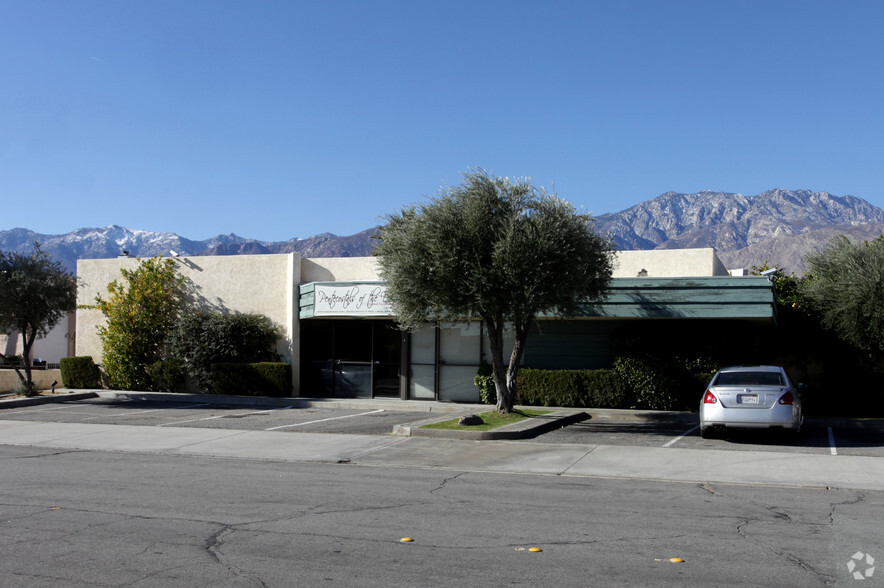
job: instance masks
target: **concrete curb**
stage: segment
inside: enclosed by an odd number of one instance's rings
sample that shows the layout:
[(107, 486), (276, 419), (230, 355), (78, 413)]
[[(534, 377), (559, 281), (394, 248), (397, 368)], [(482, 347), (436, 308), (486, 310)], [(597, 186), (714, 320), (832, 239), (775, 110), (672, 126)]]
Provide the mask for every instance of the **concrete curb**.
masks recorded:
[(57, 393), (51, 396), (47, 395), (0, 400), (0, 409), (7, 408), (13, 408), (51, 403), (55, 403), (74, 400), (78, 400), (98, 397), (97, 393), (93, 391), (86, 391), (82, 392), (69, 392)]
[(659, 411), (628, 409), (612, 409), (586, 408), (585, 410), (590, 413), (593, 419), (603, 420), (637, 422), (698, 422), (699, 417), (699, 413), (695, 412), (677, 411)]

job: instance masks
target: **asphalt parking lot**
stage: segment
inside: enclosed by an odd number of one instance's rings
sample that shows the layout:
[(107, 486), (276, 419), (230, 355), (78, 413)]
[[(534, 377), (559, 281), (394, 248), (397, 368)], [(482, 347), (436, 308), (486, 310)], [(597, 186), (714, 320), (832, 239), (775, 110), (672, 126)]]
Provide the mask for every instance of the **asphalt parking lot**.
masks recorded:
[(357, 409), (297, 408), (293, 406), (227, 406), (196, 402), (165, 402), (126, 400), (85, 399), (81, 400), (0, 410), (0, 420), (18, 420), (65, 423), (118, 424), (164, 427), (181, 427), (315, 433), (389, 435), (395, 424), (418, 419), (413, 412), (388, 411), (381, 408)]
[[(427, 413), (386, 409), (381, 401), (369, 407), (357, 408), (328, 408), (322, 407), (217, 405), (200, 402), (167, 402), (93, 398), (0, 410), (0, 420), (70, 423), (119, 424), (162, 427), (183, 427), (264, 431), (366, 435), (391, 435), (394, 427), (427, 418)], [(884, 429), (810, 421), (799, 441), (778, 434), (761, 431), (736, 432), (719, 439), (701, 439), (695, 415), (682, 415), (678, 418), (649, 421), (623, 418), (592, 418), (545, 433), (529, 440), (541, 443), (572, 444), (742, 451), (770, 451), (807, 454), (884, 457)], [(452, 418), (457, 413), (439, 414), (440, 418)]]
[(864, 428), (811, 421), (806, 424), (800, 439), (796, 440), (776, 431), (750, 430), (729, 432), (721, 438), (713, 439), (700, 438), (698, 421), (670, 421), (640, 422), (600, 419), (590, 419), (545, 434), (534, 440), (550, 443), (571, 443), (644, 447), (676, 447), (684, 449), (708, 449), (738, 451), (763, 451), (827, 455), (843, 455), (884, 457), (884, 430), (877, 428)]

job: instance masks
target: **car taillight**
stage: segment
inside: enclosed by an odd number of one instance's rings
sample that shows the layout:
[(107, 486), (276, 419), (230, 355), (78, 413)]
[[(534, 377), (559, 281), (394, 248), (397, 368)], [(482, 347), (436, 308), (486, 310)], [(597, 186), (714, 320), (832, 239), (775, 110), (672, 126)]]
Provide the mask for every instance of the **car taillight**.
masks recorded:
[(788, 391), (779, 399), (778, 403), (781, 405), (794, 405), (794, 396), (791, 391)]
[(715, 395), (709, 390), (707, 390), (704, 397), (703, 402), (705, 404), (713, 404), (717, 402), (717, 399)]

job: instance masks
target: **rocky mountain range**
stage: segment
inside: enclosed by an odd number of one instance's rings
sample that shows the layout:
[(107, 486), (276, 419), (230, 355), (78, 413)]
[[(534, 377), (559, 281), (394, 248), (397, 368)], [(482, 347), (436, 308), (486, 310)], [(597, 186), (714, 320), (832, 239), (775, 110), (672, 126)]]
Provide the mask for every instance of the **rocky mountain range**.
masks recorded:
[(800, 276), (805, 270), (804, 257), (820, 250), (835, 236), (843, 234), (855, 241), (874, 239), (884, 231), (884, 210), (854, 196), (837, 196), (824, 192), (774, 189), (752, 197), (730, 193), (705, 191), (693, 194), (667, 193), (617, 213), (600, 215), (596, 219), (598, 232), (613, 236), (616, 249), (625, 250), (713, 247), (728, 268), (748, 268), (768, 263)]
[(0, 250), (26, 252), (33, 250), (34, 243), (39, 242), (45, 250), (68, 269), (75, 270), (77, 259), (110, 258), (125, 254), (141, 258), (170, 255), (174, 252), (181, 256), (267, 254), (297, 252), (306, 257), (342, 257), (370, 255), (373, 245), (372, 235), (377, 234), (377, 228), (368, 229), (354, 235), (341, 237), (330, 233), (317, 234), (308, 238), (276, 242), (262, 241), (240, 237), (234, 234), (220, 235), (207, 240), (198, 241), (185, 238), (173, 233), (159, 233), (111, 225), (104, 228), (84, 228), (60, 235), (42, 234), (19, 228), (0, 232)]
[[(831, 238), (843, 234), (855, 241), (870, 240), (884, 233), (884, 211), (860, 198), (805, 190), (782, 190), (776, 189), (754, 196), (706, 191), (693, 194), (667, 193), (617, 213), (599, 215), (596, 219), (596, 230), (612, 237), (616, 248), (621, 250), (671, 248), (714, 247), (728, 268), (747, 268), (768, 263), (800, 276), (805, 269), (804, 255), (821, 250)], [(168, 255), (173, 250), (182, 256), (258, 254), (298, 252), (305, 257), (342, 257), (371, 255), (377, 227), (349, 236), (341, 236), (325, 233), (302, 239), (272, 242), (243, 238), (233, 234), (221, 235), (202, 241), (189, 240), (173, 233), (157, 233), (112, 225), (104, 228), (84, 228), (62, 235), (46, 235), (19, 228), (0, 232), (0, 251), (29, 251), (38, 240), (50, 254), (70, 269), (75, 269), (76, 259), (114, 257), (125, 252), (137, 257)]]

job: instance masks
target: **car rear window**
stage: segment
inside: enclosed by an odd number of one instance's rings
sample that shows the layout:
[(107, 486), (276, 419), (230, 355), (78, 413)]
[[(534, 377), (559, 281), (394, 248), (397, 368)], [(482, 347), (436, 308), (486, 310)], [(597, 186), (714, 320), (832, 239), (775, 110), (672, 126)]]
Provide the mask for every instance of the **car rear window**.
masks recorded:
[(723, 372), (719, 374), (714, 385), (725, 386), (748, 386), (752, 385), (779, 386), (785, 385), (781, 374), (777, 372), (759, 371), (742, 371), (738, 372)]

